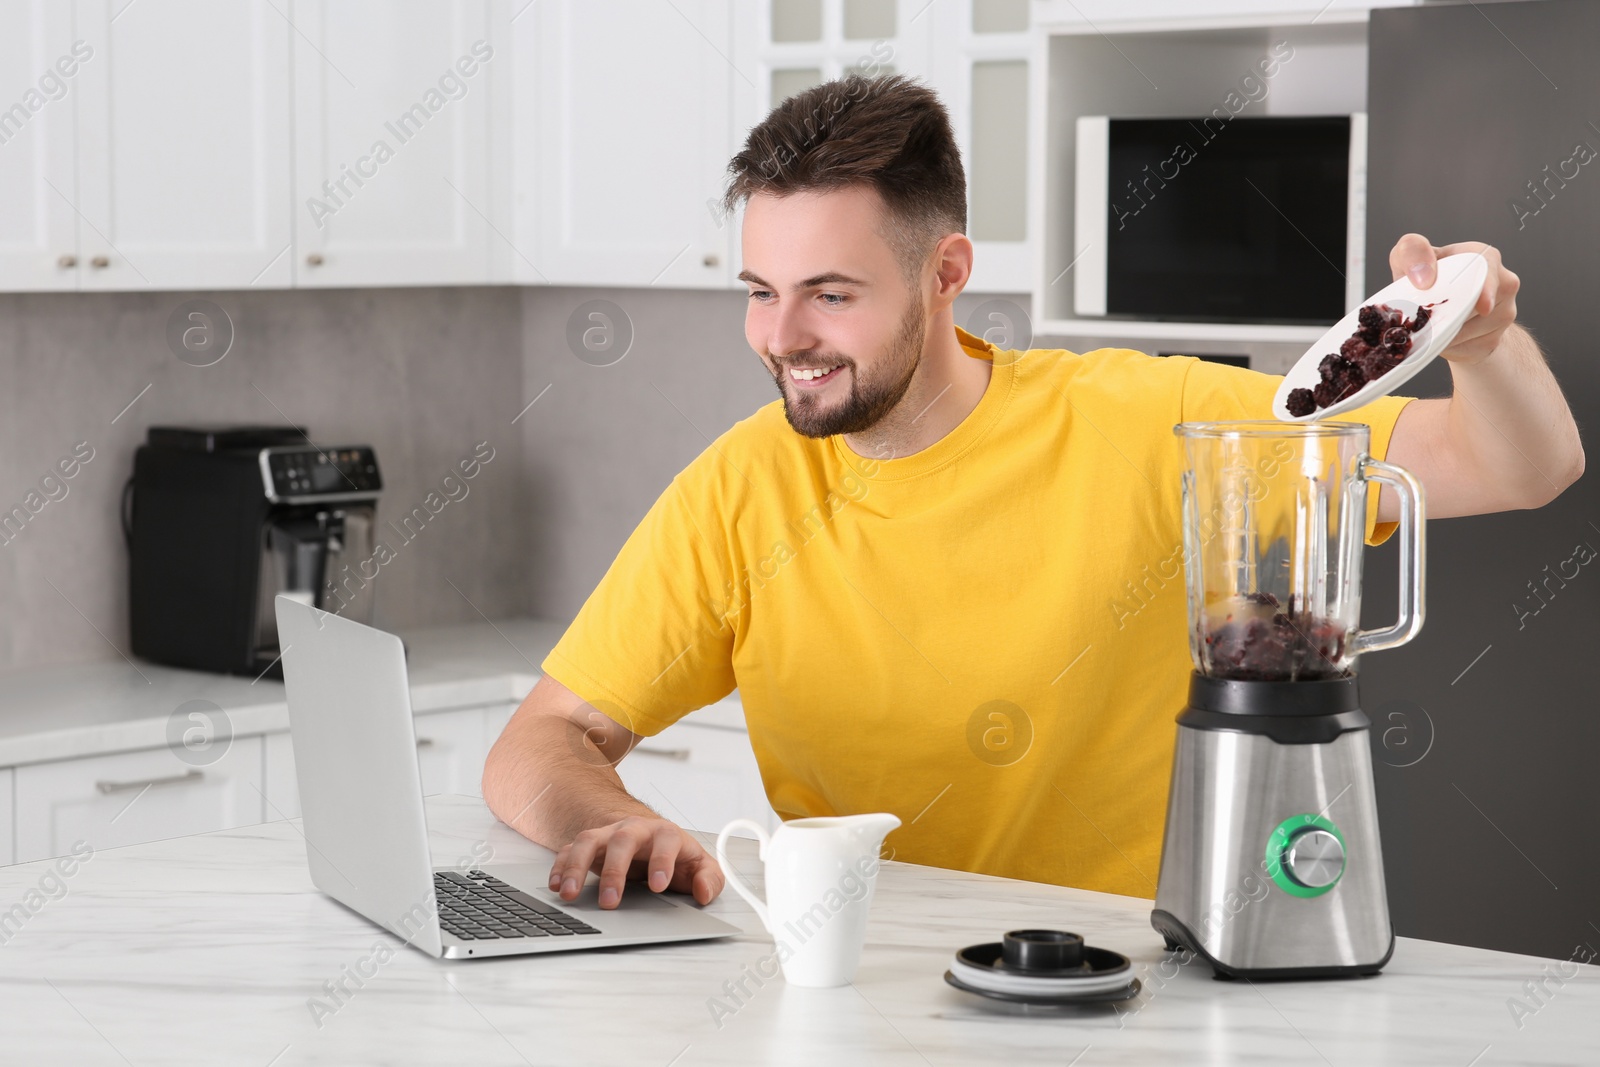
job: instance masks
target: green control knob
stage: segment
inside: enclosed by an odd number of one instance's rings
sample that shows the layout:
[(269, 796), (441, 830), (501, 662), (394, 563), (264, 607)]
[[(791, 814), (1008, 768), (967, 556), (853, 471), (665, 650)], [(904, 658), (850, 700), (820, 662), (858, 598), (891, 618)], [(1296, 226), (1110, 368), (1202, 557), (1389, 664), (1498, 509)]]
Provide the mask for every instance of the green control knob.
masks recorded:
[(1301, 814), (1282, 821), (1269, 837), (1263, 867), (1278, 886), (1290, 895), (1303, 898), (1315, 897), (1330, 891), (1342, 877), (1346, 860), (1346, 850), (1341, 832), (1330, 820), (1318, 814)]
[(1291, 840), (1284, 855), (1284, 865), (1290, 877), (1306, 888), (1329, 888), (1342, 874), (1345, 857), (1343, 846), (1339, 840), (1330, 833), (1321, 829), (1306, 829), (1295, 835)]

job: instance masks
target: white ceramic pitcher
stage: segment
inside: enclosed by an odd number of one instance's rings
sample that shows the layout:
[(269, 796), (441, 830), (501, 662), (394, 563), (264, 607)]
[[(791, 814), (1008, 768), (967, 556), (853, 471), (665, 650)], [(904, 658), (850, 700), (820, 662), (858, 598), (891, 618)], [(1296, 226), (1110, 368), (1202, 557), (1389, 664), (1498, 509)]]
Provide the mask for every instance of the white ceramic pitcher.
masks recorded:
[[(716, 841), (716, 856), (732, 888), (750, 904), (774, 938), (777, 955), (787, 982), (797, 986), (825, 987), (845, 985), (853, 979), (858, 965), (884, 837), (902, 823), (898, 817), (884, 812), (849, 816), (804, 818), (785, 822), (769, 837), (764, 827), (747, 819), (735, 819), (724, 828)], [(759, 854), (765, 865), (766, 902), (760, 899), (736, 872), (725, 851), (730, 832), (742, 828), (753, 832), (759, 840)]]

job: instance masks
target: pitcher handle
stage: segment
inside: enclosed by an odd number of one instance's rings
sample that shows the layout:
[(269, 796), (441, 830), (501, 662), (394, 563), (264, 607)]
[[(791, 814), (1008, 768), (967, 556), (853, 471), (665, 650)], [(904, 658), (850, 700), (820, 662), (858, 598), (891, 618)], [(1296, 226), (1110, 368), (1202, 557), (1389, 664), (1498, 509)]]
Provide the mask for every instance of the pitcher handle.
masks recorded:
[(1424, 621), (1425, 538), (1423, 525), (1425, 520), (1424, 490), (1417, 478), (1406, 469), (1364, 456), (1359, 465), (1360, 478), (1391, 485), (1398, 494), (1400, 507), (1399, 618), (1392, 626), (1378, 630), (1361, 630), (1353, 638), (1351, 650), (1354, 655), (1394, 647), (1412, 640), (1421, 629)]
[(749, 819), (739, 818), (728, 823), (718, 835), (715, 848), (716, 859), (723, 871), (728, 883), (754, 910), (765, 928), (772, 933), (766, 903), (756, 895), (738, 874), (726, 854), (726, 842), (732, 832), (740, 828), (746, 828), (754, 831), (759, 842), (759, 857), (764, 863), (771, 840), (766, 828)]

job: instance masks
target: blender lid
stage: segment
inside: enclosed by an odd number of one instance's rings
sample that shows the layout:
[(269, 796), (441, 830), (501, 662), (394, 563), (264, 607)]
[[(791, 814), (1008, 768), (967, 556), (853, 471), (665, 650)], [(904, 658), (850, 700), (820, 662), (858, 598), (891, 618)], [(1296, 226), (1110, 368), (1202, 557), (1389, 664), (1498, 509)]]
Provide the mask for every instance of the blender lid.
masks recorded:
[(1005, 934), (1002, 941), (969, 946), (957, 952), (945, 976), (950, 985), (983, 995), (1032, 1002), (1057, 1002), (1092, 999), (1121, 999), (1139, 992), (1128, 957), (1108, 949), (1086, 946), (1078, 935), (1062, 931), (1046, 930), (1019, 930)]
[(1130, 961), (1126, 956), (1107, 949), (1086, 946), (1084, 962), (1077, 967), (1037, 972), (1029, 972), (1007, 966), (1001, 958), (1001, 943), (989, 943), (965, 947), (956, 953), (951, 969), (967, 983), (985, 988), (1012, 988), (1038, 992), (1078, 993), (1125, 987), (1132, 978)]

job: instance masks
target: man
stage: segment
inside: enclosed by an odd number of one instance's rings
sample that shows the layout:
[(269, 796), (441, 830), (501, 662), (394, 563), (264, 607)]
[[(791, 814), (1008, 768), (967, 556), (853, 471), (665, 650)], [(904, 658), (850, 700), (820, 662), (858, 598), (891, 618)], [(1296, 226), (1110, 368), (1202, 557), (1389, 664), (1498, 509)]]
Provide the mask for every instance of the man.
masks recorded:
[[(717, 439), (659, 497), (547, 661), (542, 677), (491, 752), (482, 782), (487, 803), (510, 826), (558, 852), (549, 885), (569, 900), (596, 870), (602, 907), (615, 907), (629, 878), (710, 901), (724, 886), (720, 869), (695, 838), (626, 793), (612, 766), (642, 738), (738, 688), (768, 797), (783, 818), (889, 810), (904, 823), (888, 840), (901, 860), (1148, 897), (1154, 896), (1173, 739), (1190, 669), (1181, 563), (1178, 422), (1268, 418), (1279, 378), (1215, 364), (1128, 352), (1002, 351), (955, 327), (951, 307), (972, 271), (963, 170), (945, 112), (932, 92), (900, 76), (832, 82), (786, 100), (754, 130), (732, 164), (727, 206), (746, 202), (742, 239), (749, 298), (745, 335), (783, 395)], [(1405, 236), (1390, 253), (1392, 269), (1430, 287), (1439, 256), (1480, 250), (1491, 268), (1472, 317), (1447, 352), (1455, 389), (1448, 401), (1385, 397), (1344, 417), (1371, 426), (1371, 452), (1417, 474), (1434, 518), (1543, 506), (1583, 472), (1578, 429), (1532, 338), (1514, 323), (1517, 280), (1492, 248)], [(1373, 494), (1365, 531), (1371, 544), (1391, 533), (1398, 508), (1391, 494)]]

